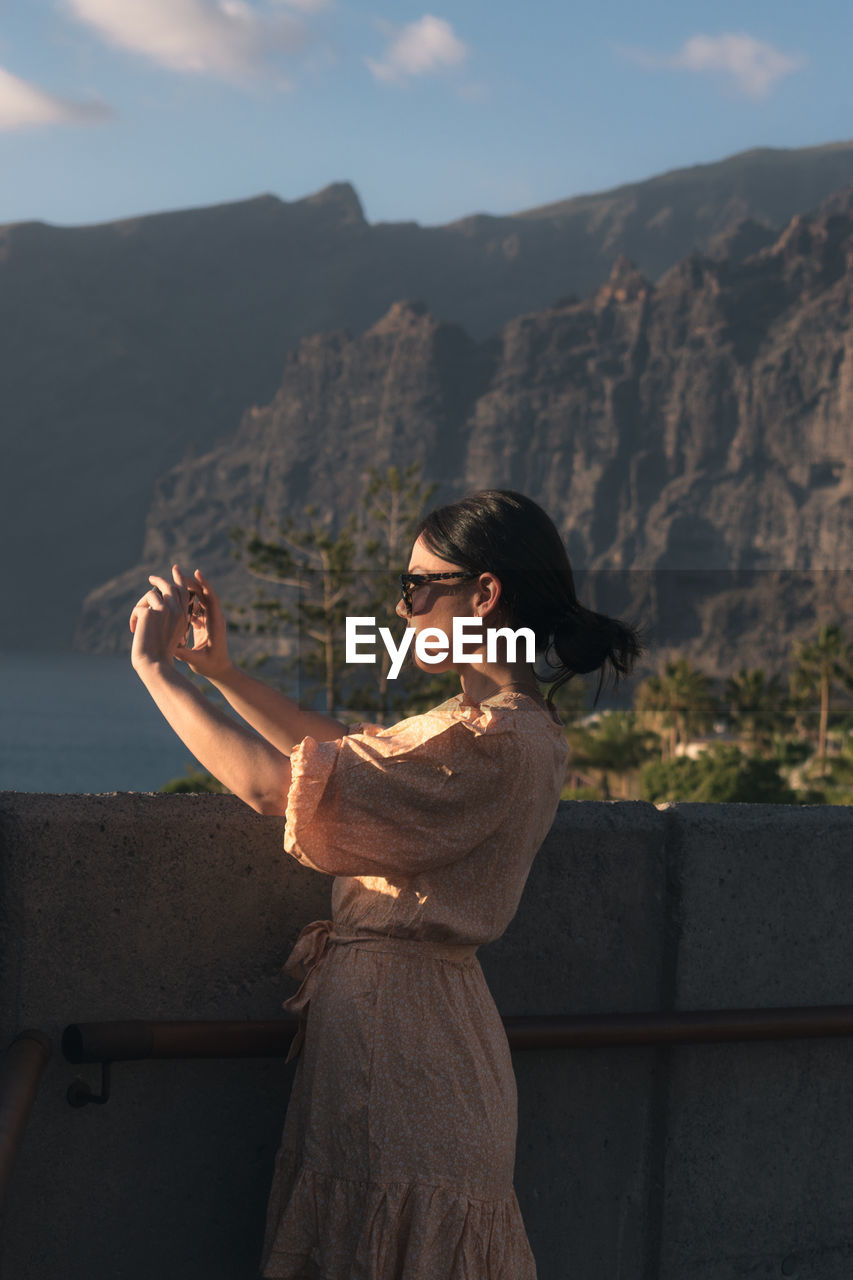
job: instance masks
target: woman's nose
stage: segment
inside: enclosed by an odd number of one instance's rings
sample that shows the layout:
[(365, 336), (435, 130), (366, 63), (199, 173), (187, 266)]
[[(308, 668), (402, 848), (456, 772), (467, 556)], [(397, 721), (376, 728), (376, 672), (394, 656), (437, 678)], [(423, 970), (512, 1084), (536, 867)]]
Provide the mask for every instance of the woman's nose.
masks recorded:
[(395, 610), (398, 617), (405, 619), (408, 617), (404, 602), (401, 598), (397, 603)]

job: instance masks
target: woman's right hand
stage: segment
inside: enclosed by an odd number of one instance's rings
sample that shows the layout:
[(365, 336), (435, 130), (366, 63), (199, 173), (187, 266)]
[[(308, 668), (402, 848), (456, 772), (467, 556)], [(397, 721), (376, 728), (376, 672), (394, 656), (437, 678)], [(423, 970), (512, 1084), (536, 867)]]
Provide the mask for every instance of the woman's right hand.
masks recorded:
[(212, 681), (216, 681), (226, 677), (232, 667), (227, 645), (227, 623), (220, 601), (215, 591), (199, 569), (195, 570), (194, 578), (185, 578), (177, 564), (171, 569), (176, 583), (190, 589), (193, 606), (190, 619), (193, 641), (192, 649), (180, 644), (175, 651), (175, 657), (189, 666), (192, 671)]

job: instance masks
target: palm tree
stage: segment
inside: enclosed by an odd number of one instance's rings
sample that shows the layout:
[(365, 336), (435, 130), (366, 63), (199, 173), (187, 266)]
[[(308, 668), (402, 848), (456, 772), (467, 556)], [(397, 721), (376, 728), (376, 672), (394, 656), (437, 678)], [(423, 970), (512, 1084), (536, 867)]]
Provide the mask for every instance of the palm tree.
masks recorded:
[(652, 755), (654, 734), (639, 727), (636, 713), (632, 711), (614, 712), (604, 714), (595, 730), (574, 727), (568, 732), (571, 765), (583, 765), (600, 770), (603, 799), (610, 799), (609, 773), (615, 773), (622, 778), (621, 794), (627, 799), (627, 772), (645, 762)]
[(790, 675), (791, 698), (798, 700), (819, 696), (820, 712), (818, 732), (818, 758), (821, 776), (826, 776), (826, 746), (831, 692), (838, 683), (849, 689), (853, 689), (853, 644), (846, 642), (838, 624), (820, 624), (817, 641), (801, 642), (794, 646), (792, 657), (794, 665)]
[(718, 713), (718, 709), (710, 678), (702, 671), (691, 666), (685, 657), (665, 663), (664, 673), (648, 677), (639, 687), (635, 701), (636, 710), (649, 714), (652, 721), (669, 731), (663, 742), (662, 760), (674, 757), (677, 745), (693, 734), (702, 732), (711, 726)]
[(729, 720), (735, 731), (743, 735), (753, 749), (760, 749), (764, 755), (769, 753), (774, 733), (782, 730), (788, 723), (785, 707), (786, 693), (780, 676), (775, 674), (768, 680), (763, 669), (755, 668), (751, 670), (744, 669), (726, 681), (724, 696), (727, 707)]

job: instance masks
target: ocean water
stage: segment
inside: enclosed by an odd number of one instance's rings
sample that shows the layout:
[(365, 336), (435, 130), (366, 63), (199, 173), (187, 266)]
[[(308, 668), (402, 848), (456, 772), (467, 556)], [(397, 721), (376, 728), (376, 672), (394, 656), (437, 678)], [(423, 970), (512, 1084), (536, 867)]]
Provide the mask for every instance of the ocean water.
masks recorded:
[(66, 653), (0, 653), (0, 791), (63, 793), (96, 793), (122, 791), (153, 792), (195, 763), (186, 747), (170, 728), (126, 659)]

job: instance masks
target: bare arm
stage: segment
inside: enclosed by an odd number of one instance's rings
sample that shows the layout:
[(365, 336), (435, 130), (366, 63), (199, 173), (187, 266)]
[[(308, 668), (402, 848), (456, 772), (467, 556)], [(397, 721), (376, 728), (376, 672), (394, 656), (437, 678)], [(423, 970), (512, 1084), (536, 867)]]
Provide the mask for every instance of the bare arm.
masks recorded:
[(191, 669), (207, 678), (222, 694), (238, 714), (271, 744), (288, 756), (295, 745), (309, 734), (318, 741), (342, 738), (347, 726), (332, 717), (301, 708), (297, 702), (246, 673), (232, 663), (227, 648), (227, 622), (217, 594), (199, 569), (195, 571), (195, 581), (185, 579), (176, 564), (173, 569), (176, 583), (193, 590), (195, 601), (192, 624), (193, 647), (176, 646), (175, 656), (188, 663)]
[(176, 565), (172, 583), (152, 575), (153, 588), (138, 602), (129, 619), (133, 639), (131, 663), (165, 718), (200, 763), (229, 789), (259, 813), (284, 815), (291, 777), (289, 756), (209, 703), (208, 698), (174, 667), (174, 659), (182, 645), (187, 628), (189, 591)]
[(141, 660), (135, 664), (137, 673), (167, 721), (203, 767), (252, 808), (261, 814), (284, 815), (291, 778), (290, 759), (273, 745), (213, 706), (200, 690), (169, 662)]
[(297, 702), (232, 665), (229, 670), (216, 678), (208, 677), (239, 715), (281, 752), (289, 756), (295, 745), (308, 735), (319, 741), (341, 738), (346, 732), (346, 726), (338, 720), (320, 713), (301, 708)]

